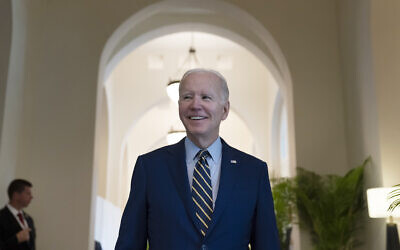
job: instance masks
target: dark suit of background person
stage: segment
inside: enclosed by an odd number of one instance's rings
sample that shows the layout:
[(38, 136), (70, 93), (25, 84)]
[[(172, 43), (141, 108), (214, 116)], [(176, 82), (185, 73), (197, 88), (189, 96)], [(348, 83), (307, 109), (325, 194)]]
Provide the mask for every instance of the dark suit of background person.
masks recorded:
[(6, 250), (10, 249), (14, 250), (20, 250), (27, 249), (31, 250), (35, 249), (35, 233), (34, 224), (33, 220), (28, 214), (24, 213), (25, 220), (27, 221), (29, 228), (31, 228), (30, 235), (30, 240), (20, 243), (19, 244), (16, 235), (22, 229), (18, 223), (15, 218), (7, 207), (0, 210), (0, 226), (1, 238), (3, 242), (3, 248), (0, 248), (2, 250)]
[[(178, 143), (161, 148), (138, 157), (134, 170), (129, 198), (122, 217), (119, 235), (115, 250), (145, 250), (147, 239), (151, 250), (190, 250), (198, 249), (207, 250), (241, 250), (248, 249), (248, 243), (252, 245), (252, 250), (276, 250), (280, 249), (270, 186), (268, 176), (267, 166), (264, 162), (231, 147), (222, 140), (222, 154), (218, 193), (210, 223), (204, 237), (200, 231), (200, 221), (196, 218), (186, 163), (185, 138)], [(205, 149), (218, 139), (220, 121), (226, 119), (229, 109), (228, 92), (223, 90), (221, 81), (223, 77), (211, 71), (196, 70), (184, 75), (181, 82), (179, 108), (180, 117), (186, 129), (188, 139), (201, 149)], [(222, 104), (218, 102), (221, 98), (227, 101)], [(221, 93), (225, 93), (225, 97), (220, 97)]]
[[(10, 183), (8, 190), (10, 200), (9, 204), (0, 210), (0, 243), (1, 250), (35, 250), (35, 229), (32, 217), (21, 210), (28, 206), (32, 198), (31, 189), (32, 185), (28, 181), (17, 179)], [(10, 204), (15, 209), (20, 210), (24, 218), (26, 224), (25, 229), (23, 229), (9, 208)], [(16, 187), (18, 191), (14, 191)]]

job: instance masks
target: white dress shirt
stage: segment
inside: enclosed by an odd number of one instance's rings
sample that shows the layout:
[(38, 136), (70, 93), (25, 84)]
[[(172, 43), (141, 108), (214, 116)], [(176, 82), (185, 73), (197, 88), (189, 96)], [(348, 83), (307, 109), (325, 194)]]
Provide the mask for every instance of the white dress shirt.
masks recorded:
[[(7, 207), (13, 215), (22, 229), (28, 228), (28, 224), (25, 218), (24, 213), (22, 210), (18, 210), (9, 204), (6, 205)], [(18, 213), (21, 213), (23, 218), (24, 222), (25, 225), (22, 224), (18, 216)]]

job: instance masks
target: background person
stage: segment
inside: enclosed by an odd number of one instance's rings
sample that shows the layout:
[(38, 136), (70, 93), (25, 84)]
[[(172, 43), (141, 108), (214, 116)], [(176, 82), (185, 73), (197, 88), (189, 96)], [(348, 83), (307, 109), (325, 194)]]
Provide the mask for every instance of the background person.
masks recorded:
[(33, 197), (32, 194), (32, 184), (28, 181), (21, 179), (16, 179), (11, 182), (8, 188), (9, 203), (4, 208), (0, 210), (0, 234), (1, 250), (35, 250), (35, 231), (33, 219), (21, 209), (28, 207)]

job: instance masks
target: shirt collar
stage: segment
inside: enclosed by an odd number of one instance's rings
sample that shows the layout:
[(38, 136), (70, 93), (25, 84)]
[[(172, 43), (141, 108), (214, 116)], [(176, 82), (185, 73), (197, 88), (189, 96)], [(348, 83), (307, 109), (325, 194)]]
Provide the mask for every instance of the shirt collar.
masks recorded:
[(18, 211), (20, 210), (18, 210), (8, 203), (7, 205), (8, 209), (12, 212), (12, 215), (13, 213), (16, 217), (18, 213), (22, 213), (22, 210)]
[[(216, 161), (221, 158), (222, 150), (222, 146), (221, 139), (219, 136), (207, 149), (210, 154), (213, 161)], [(195, 160), (195, 157), (199, 150), (202, 150), (197, 146), (187, 137), (185, 139), (185, 144), (186, 156), (187, 160)]]

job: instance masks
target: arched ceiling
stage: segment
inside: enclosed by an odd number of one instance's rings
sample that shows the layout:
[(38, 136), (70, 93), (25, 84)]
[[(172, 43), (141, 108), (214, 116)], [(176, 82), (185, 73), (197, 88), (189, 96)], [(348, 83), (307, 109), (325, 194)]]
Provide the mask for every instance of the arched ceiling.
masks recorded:
[[(110, 75), (106, 86), (110, 110), (109, 116), (110, 120), (110, 154), (120, 154), (123, 145), (129, 145), (132, 150), (130, 160), (134, 161), (137, 155), (148, 151), (150, 147), (146, 148), (136, 141), (131, 141), (130, 133), (135, 130), (139, 120), (155, 107), (173, 116), (160, 116), (154, 117), (154, 125), (163, 124), (163, 126), (154, 126), (148, 131), (141, 131), (149, 137), (168, 133), (169, 128), (179, 123), (179, 116), (172, 109), (178, 108), (173, 105), (169, 105), (170, 101), (166, 93), (165, 88), (170, 78), (174, 77), (183, 61), (187, 56), (189, 48), (192, 44), (196, 48), (197, 54), (201, 67), (216, 69), (222, 73), (227, 79), (230, 91), (231, 108), (239, 119), (241, 119), (254, 139), (254, 146), (251, 152), (260, 158), (267, 159), (269, 152), (272, 112), (275, 98), (278, 88), (269, 71), (249, 50), (225, 38), (208, 33), (196, 32), (183, 32), (166, 35), (152, 40), (140, 46), (131, 52), (118, 64)], [(152, 142), (161, 140), (159, 138), (148, 138)], [(165, 130), (161, 131), (153, 132), (158, 129)], [(242, 136), (238, 130), (237, 136)], [(240, 148), (240, 144), (235, 146)], [(231, 131), (235, 131), (234, 127)]]

